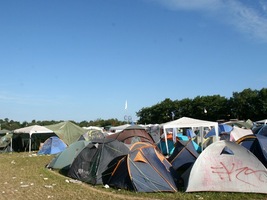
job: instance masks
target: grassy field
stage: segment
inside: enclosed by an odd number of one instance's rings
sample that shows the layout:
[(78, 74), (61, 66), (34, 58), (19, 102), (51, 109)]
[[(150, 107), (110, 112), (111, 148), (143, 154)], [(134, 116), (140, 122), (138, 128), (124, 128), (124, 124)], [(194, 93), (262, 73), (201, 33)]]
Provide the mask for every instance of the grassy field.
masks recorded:
[(0, 199), (25, 200), (51, 199), (54, 200), (84, 200), (88, 199), (92, 200), (103, 199), (107, 200), (124, 199), (166, 199), (170, 200), (179, 199), (193, 199), (206, 200), (213, 199), (211, 200), (232, 199), (267, 199), (267, 195), (248, 193), (223, 193), (218, 192), (192, 193), (179, 192), (175, 193), (138, 193), (122, 190), (110, 189), (112, 188), (107, 189), (101, 186), (94, 186), (84, 183), (74, 181), (67, 177), (62, 175), (55, 171), (50, 170), (44, 167), (52, 160), (53, 156), (37, 156), (36, 154), (22, 153), (4, 153), (0, 155), (1, 176), (0, 183)]

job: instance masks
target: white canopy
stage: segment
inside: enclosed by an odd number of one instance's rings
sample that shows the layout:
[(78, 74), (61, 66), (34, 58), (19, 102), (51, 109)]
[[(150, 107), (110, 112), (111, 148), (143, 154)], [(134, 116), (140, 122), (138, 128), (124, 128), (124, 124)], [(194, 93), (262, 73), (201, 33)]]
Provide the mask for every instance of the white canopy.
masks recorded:
[(202, 120), (186, 117), (182, 117), (182, 118), (162, 124), (165, 129), (168, 128), (178, 128), (195, 127), (209, 127), (213, 126), (213, 127), (217, 126), (218, 128), (218, 122), (214, 122)]
[(53, 131), (43, 126), (37, 125), (31, 125), (33, 126), (29, 126), (27, 127), (21, 128), (14, 130), (14, 133), (27, 133), (31, 135), (34, 133), (53, 133)]
[(30, 126), (22, 128), (17, 129), (13, 131), (14, 134), (27, 133), (29, 134), (29, 153), (31, 150), (31, 135), (34, 134), (41, 134), (50, 133), (54, 133), (53, 131), (43, 126), (37, 125), (34, 125)]
[[(173, 128), (199, 128), (200, 132), (201, 140), (203, 145), (203, 131), (204, 127), (214, 127), (215, 129), (216, 137), (216, 141), (218, 141), (219, 140), (218, 135), (218, 122), (215, 122), (203, 120), (186, 117), (183, 117), (176, 120), (165, 123), (161, 125), (163, 129), (166, 143), (167, 150), (168, 154), (169, 152), (167, 145), (167, 140), (166, 129)], [(174, 139), (176, 137), (175, 135)]]

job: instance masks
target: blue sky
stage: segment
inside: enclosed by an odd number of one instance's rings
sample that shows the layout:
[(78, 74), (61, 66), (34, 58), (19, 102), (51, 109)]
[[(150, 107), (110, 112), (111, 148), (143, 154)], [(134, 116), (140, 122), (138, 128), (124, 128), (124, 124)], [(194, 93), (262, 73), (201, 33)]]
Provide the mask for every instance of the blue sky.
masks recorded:
[[(218, 94), (227, 98), (232, 96), (233, 92), (240, 92), (248, 88), (259, 90), (267, 86), (266, 72), (267, 54), (267, 0), (128, 0), (10, 0), (0, 2), (0, 66), (1, 70), (0, 111), (0, 119), (8, 118), (17, 121), (46, 120), (72, 120), (76, 121), (117, 118), (122, 121), (126, 114), (136, 120), (135, 113), (144, 107), (149, 107), (169, 98), (173, 100)], [(125, 111), (125, 104), (126, 99), (128, 105)]]

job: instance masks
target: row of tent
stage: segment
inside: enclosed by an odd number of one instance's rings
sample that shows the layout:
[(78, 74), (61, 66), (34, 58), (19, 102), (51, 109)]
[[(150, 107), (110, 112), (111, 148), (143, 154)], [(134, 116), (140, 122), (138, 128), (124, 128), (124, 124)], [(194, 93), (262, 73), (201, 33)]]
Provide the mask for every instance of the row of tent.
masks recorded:
[[(93, 185), (100, 184), (106, 184), (115, 188), (121, 188), (141, 192), (175, 192), (179, 190), (189, 192), (210, 191), (246, 192), (263, 193), (267, 193), (266, 182), (267, 173), (266, 170), (267, 162), (266, 143), (266, 136), (261, 136), (257, 134), (247, 135), (236, 140), (238, 141), (216, 140), (210, 144), (202, 151), (198, 151), (195, 147), (193, 139), (185, 140), (176, 140), (173, 151), (167, 156), (163, 154), (162, 150), (151, 133), (149, 133), (144, 127), (132, 125), (121, 131), (113, 134), (103, 135), (95, 137), (88, 137), (88, 131), (80, 133), (75, 137), (74, 141), (68, 144), (64, 143), (70, 138), (66, 137), (64, 133), (60, 135), (58, 130), (54, 129), (57, 134), (49, 137), (44, 143), (38, 153), (47, 155), (49, 150), (51, 154), (56, 154), (47, 167), (53, 169), (58, 169), (67, 176)], [(64, 125), (62, 124), (57, 128), (62, 131)], [(66, 144), (62, 148), (58, 148), (60, 143)], [(31, 132), (30, 138), (34, 136), (37, 133)], [(192, 119), (185, 118), (188, 122)], [(165, 141), (163, 137), (159, 141)], [(195, 125), (198, 123), (194, 120)]]
[[(5, 150), (21, 151), (32, 150), (38, 150), (41, 144), (48, 138), (52, 136), (56, 136), (60, 138), (67, 146), (81, 138), (88, 140), (95, 138), (101, 138), (106, 137), (104, 133), (100, 128), (96, 129), (94, 127), (91, 129), (85, 129), (80, 127), (69, 121), (65, 121), (57, 124), (47, 126), (43, 126), (35, 125), (23, 128), (17, 129), (11, 132), (7, 131), (1, 130), (0, 134), (3, 138), (2, 137), (3, 143), (0, 142), (0, 150), (9, 144), (11, 138), (13, 140), (13, 144), (11, 144), (11, 148)], [(155, 142), (158, 143), (161, 139), (159, 128), (160, 126), (164, 131), (167, 129), (172, 127), (175, 131), (175, 128), (182, 128), (187, 127), (192, 128), (190, 130), (195, 127), (206, 127), (211, 125), (218, 126), (218, 122), (213, 122), (185, 117), (180, 118), (180, 119), (165, 123), (159, 126), (155, 126), (155, 131), (149, 131)], [(128, 127), (132, 125), (127, 124), (126, 125), (115, 127), (110, 128), (111, 131), (115, 130), (119, 132)], [(203, 132), (201, 136), (197, 136), (198, 140), (195, 140), (197, 144), (204, 143), (205, 138)], [(165, 147), (168, 154), (170, 153), (167, 142), (167, 135), (165, 135)], [(216, 138), (218, 135), (215, 129), (214, 133)], [(7, 136), (7, 132), (13, 134)], [(146, 129), (151, 127), (149, 126), (145, 126)], [(242, 123), (246, 126), (248, 123)], [(194, 134), (192, 131), (188, 132)], [(175, 134), (174, 130), (172, 134)]]
[(141, 192), (176, 192), (177, 188), (175, 179), (176, 173), (169, 161), (158, 151), (157, 146), (154, 145), (154, 140), (144, 128), (139, 126), (130, 126), (122, 131), (111, 135), (109, 135), (102, 139), (94, 139), (91, 141), (80, 140), (72, 144), (62, 152), (55, 156), (47, 166), (48, 168), (59, 169), (69, 177), (88, 183), (95, 185), (98, 184), (107, 184), (113, 187), (126, 189)]
[[(87, 144), (80, 141), (74, 144), (57, 156), (48, 164), (47, 168), (59, 169), (63, 170), (66, 175), (74, 179), (95, 185), (102, 184), (107, 184), (112, 187), (119, 188), (141, 192), (177, 192), (176, 182), (173, 177), (175, 177), (175, 172), (171, 165), (163, 155), (159, 153), (155, 146), (146, 142), (135, 142), (130, 148), (122, 142), (112, 139), (105, 139), (101, 141), (93, 141)], [(79, 152), (77, 152), (77, 147), (79, 147)]]
[(93, 137), (104, 137), (104, 133), (96, 128), (90, 129), (85, 129), (78, 126), (70, 121), (64, 121), (66, 122), (61, 122), (57, 124), (45, 126), (35, 125), (17, 129), (13, 131), (1, 130), (0, 137), (1, 137), (0, 146), (0, 150), (5, 151), (14, 151), (18, 152), (25, 151), (38, 151), (39, 149), (46, 140), (51, 137), (55, 137), (60, 138), (60, 140), (64, 142), (66, 146), (68, 146), (81, 138), (84, 139), (89, 140)]
[(236, 142), (223, 140), (217, 141), (211, 144), (200, 153), (195, 150), (192, 140), (184, 141), (178, 139), (173, 152), (169, 157), (164, 156), (144, 128), (139, 126), (130, 126), (122, 131), (99, 140), (85, 141), (79, 141), (71, 145), (62, 152), (53, 158), (47, 166), (49, 168), (58, 169), (68, 177), (87, 183), (95, 185), (99, 184), (108, 185), (115, 188), (120, 188), (140, 192), (174, 192), (178, 191), (193, 192), (205, 191), (236, 192), (267, 193), (266, 183), (267, 183), (266, 159), (260, 160), (256, 155), (257, 150), (261, 149), (259, 139), (264, 137), (266, 142), (266, 137), (256, 136), (248, 142), (245, 138)]

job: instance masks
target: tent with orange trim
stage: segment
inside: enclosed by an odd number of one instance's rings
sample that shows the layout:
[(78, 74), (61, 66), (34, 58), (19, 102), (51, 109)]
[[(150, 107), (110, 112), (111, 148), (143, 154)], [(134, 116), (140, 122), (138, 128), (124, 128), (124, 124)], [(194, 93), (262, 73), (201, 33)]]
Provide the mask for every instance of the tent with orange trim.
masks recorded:
[(108, 184), (112, 187), (118, 188), (125, 189), (137, 192), (176, 192), (177, 190), (176, 181), (177, 183), (177, 173), (172, 167), (168, 160), (158, 151), (156, 146), (148, 143), (142, 142), (137, 142), (131, 146), (130, 150), (127, 156), (123, 157), (118, 163), (116, 167), (112, 173)]
[(172, 165), (175, 170), (178, 170), (182, 168), (186, 170), (188, 168), (194, 163), (199, 155), (199, 154), (195, 149), (192, 140), (184, 141), (180, 140), (176, 142), (175, 148), (172, 154), (168, 159), (169, 161)]
[(256, 134), (250, 134), (252, 135), (248, 135), (241, 137), (238, 141), (237, 139), (236, 143), (244, 147), (254, 154), (262, 163), (267, 169), (267, 137), (262, 135)]
[(68, 172), (68, 176), (74, 179), (78, 180), (95, 185), (102, 184), (106, 184), (107, 180), (108, 180), (111, 173), (119, 160), (124, 156), (128, 154), (129, 148), (123, 143), (117, 140), (111, 139), (94, 139), (85, 147), (83, 149), (76, 157), (72, 163)]
[(108, 138), (112, 138), (120, 141), (130, 146), (135, 143), (138, 142), (147, 142), (153, 144), (155, 143), (151, 135), (146, 131), (144, 127), (137, 125), (131, 125), (123, 130), (123, 131), (106, 136)]

